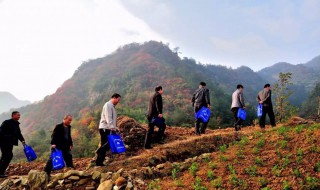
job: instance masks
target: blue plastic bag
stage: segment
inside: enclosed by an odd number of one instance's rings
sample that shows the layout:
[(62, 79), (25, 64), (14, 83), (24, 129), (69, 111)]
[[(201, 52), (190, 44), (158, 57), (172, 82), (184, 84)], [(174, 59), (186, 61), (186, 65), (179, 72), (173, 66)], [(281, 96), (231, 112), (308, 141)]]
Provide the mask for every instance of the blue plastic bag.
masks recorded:
[(30, 162), (36, 159), (37, 157), (34, 151), (31, 147), (26, 144), (24, 146), (24, 152), (28, 162)]
[(204, 122), (208, 122), (210, 117), (210, 113), (211, 115), (210, 109), (206, 107), (202, 107), (195, 115), (196, 119), (201, 119), (203, 123)]
[(245, 120), (246, 118), (246, 112), (243, 108), (239, 108), (237, 113), (237, 117), (241, 119), (241, 120)]
[(111, 151), (113, 153), (122, 153), (126, 151), (125, 145), (124, 144), (122, 140), (120, 135), (118, 134), (111, 134), (109, 135), (108, 136), (108, 141), (110, 145)]
[(262, 116), (263, 111), (262, 104), (258, 104), (257, 109), (257, 116), (260, 117)]
[(63, 158), (62, 151), (57, 149), (54, 149), (51, 154), (52, 162), (53, 166), (53, 170), (57, 170), (61, 169), (65, 167), (64, 159)]
[(152, 117), (151, 123), (152, 123), (157, 126), (161, 126), (165, 123), (165, 119), (163, 118), (158, 117), (154, 117), (153, 119)]

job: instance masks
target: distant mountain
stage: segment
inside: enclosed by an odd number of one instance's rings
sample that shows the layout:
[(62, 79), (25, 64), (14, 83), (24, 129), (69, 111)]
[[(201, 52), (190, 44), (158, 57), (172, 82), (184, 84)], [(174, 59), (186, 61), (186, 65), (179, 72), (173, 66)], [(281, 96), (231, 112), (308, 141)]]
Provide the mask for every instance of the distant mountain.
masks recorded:
[[(122, 99), (117, 108), (118, 115), (126, 115), (135, 119), (141, 123), (147, 121), (145, 116), (150, 95), (154, 93), (154, 86), (163, 85), (164, 110), (167, 124), (178, 126), (193, 126), (194, 120), (193, 109), (191, 105), (191, 98), (193, 93), (198, 87), (199, 81), (205, 81), (209, 89), (212, 103), (212, 116), (208, 127), (218, 127), (231, 126), (233, 119), (230, 109), (231, 95), (239, 82), (245, 86), (245, 97), (248, 108), (248, 115), (246, 123), (251, 123), (255, 118), (256, 93), (262, 89), (264, 84), (273, 82), (280, 71), (286, 72), (293, 68), (300, 68), (301, 72), (310, 73), (312, 70), (304, 66), (293, 66), (289, 64), (278, 64), (274, 67), (267, 68), (259, 72), (255, 72), (249, 68), (244, 66), (234, 69), (219, 65), (204, 65), (191, 58), (181, 58), (166, 45), (160, 42), (150, 41), (142, 44), (134, 43), (122, 46), (112, 53), (104, 57), (84, 62), (75, 72), (71, 78), (65, 81), (61, 87), (57, 89), (55, 93), (46, 97), (40, 102), (28, 105), (19, 109), (22, 114), (20, 121), (23, 133), (31, 140), (30, 145), (32, 145), (40, 152), (48, 151), (47, 143), (55, 124), (61, 122), (64, 115), (69, 114), (73, 115), (73, 126), (74, 142), (80, 145), (82, 149), (77, 149), (76, 156), (83, 156), (91, 154), (98, 143), (97, 131), (102, 107), (114, 92), (121, 93)], [(9, 113), (0, 114), (0, 121), (10, 117)]]
[(28, 101), (18, 100), (15, 96), (8, 92), (0, 92), (0, 113), (9, 111), (10, 109), (17, 108), (30, 104), (32, 102)]
[(314, 58), (310, 61), (305, 64), (305, 66), (314, 70), (315, 71), (319, 72), (320, 70), (320, 55)]

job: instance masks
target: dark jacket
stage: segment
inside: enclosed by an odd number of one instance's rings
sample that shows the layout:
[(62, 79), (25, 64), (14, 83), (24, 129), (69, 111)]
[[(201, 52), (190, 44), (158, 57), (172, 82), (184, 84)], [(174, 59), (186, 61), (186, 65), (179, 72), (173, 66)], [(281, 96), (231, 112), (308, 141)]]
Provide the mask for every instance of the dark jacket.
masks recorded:
[(149, 119), (150, 118), (158, 116), (160, 114), (162, 114), (163, 104), (162, 100), (162, 96), (159, 92), (155, 92), (150, 98), (149, 103), (147, 115)]
[(1, 124), (0, 129), (0, 143), (3, 144), (11, 144), (17, 146), (18, 144), (18, 140), (23, 141), (25, 141), (23, 135), (22, 137), (21, 131), (19, 125), (20, 124), (18, 121), (11, 119), (7, 120), (6, 120)]
[(200, 87), (202, 88), (198, 88), (193, 95), (192, 100), (192, 106), (195, 107), (200, 107), (200, 108), (204, 106), (207, 107), (208, 107), (209, 104), (210, 106), (210, 100), (209, 89), (208, 89), (204, 87)]
[(62, 149), (70, 149), (70, 146), (73, 146), (73, 144), (71, 136), (71, 125), (67, 126), (69, 130), (67, 135), (68, 137), (68, 141), (65, 137), (65, 131), (63, 123), (56, 125), (53, 131), (51, 138), (51, 145), (56, 145), (56, 148), (61, 150)]

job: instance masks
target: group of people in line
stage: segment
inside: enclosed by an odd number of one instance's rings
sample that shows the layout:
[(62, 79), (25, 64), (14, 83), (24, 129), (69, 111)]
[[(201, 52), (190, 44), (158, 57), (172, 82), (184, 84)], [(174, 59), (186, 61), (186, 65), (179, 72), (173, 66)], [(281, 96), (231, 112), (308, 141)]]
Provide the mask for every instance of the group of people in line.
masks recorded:
[[(19, 126), (20, 113), (17, 111), (13, 111), (10, 119), (6, 120), (0, 125), (0, 146), (2, 154), (0, 162), (0, 178), (4, 178), (8, 176), (5, 173), (6, 170), (13, 157), (13, 146), (18, 146), (18, 140), (20, 140), (24, 146), (26, 143)], [(165, 120), (163, 116), (163, 100), (162, 98), (163, 90), (162, 86), (156, 86), (154, 94), (150, 96), (147, 114), (148, 128), (145, 140), (144, 149), (152, 149), (152, 141), (163, 145), (164, 141), (164, 134), (166, 127)], [(105, 166), (104, 163), (107, 151), (111, 150), (108, 141), (108, 135), (119, 132), (116, 124), (117, 120), (116, 105), (121, 101), (121, 94), (114, 93), (109, 101), (105, 103), (102, 110), (99, 124), (100, 146), (96, 151), (97, 157), (95, 162), (96, 166)], [(57, 149), (61, 150), (66, 166), (70, 168), (74, 168), (71, 151), (73, 148), (73, 143), (71, 135), (71, 128), (72, 116), (68, 114), (64, 116), (62, 123), (56, 125), (51, 136), (51, 150)], [(270, 84), (266, 84), (263, 89), (258, 93), (257, 100), (259, 103), (263, 105), (263, 112), (259, 122), (260, 128), (265, 129), (265, 118), (267, 113), (269, 116), (271, 125), (275, 126), (275, 119), (272, 106)], [(238, 109), (242, 108), (246, 109), (243, 96), (244, 87), (239, 83), (236, 90), (232, 95), (232, 101), (231, 108), (234, 118), (234, 125), (235, 131), (241, 130), (241, 124), (243, 120), (237, 116)], [(210, 108), (210, 95), (205, 82), (200, 82), (198, 89), (194, 93), (192, 97), (192, 104), (195, 115), (202, 107)], [(195, 134), (200, 135), (205, 133), (209, 121), (204, 122), (200, 119), (195, 118)], [(45, 166), (44, 170), (49, 176), (53, 168), (52, 159), (50, 156)], [(155, 126), (159, 128), (156, 139), (153, 139), (154, 130)]]

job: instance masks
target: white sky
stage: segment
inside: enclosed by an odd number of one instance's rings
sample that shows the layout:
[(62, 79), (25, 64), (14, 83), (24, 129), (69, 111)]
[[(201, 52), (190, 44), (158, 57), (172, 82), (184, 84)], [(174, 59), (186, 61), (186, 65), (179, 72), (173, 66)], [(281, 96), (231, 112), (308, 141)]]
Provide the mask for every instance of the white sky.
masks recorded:
[(273, 0), (267, 1), (245, 0), (238, 1), (220, 0), (202, 0), (198, 1), (172, 0), (30, 0), (0, 0), (0, 91), (7, 91), (22, 100), (38, 101), (55, 92), (58, 87), (73, 74), (83, 61), (104, 56), (113, 52), (120, 46), (134, 42), (142, 42), (153, 40), (169, 43), (171, 48), (178, 46), (183, 56), (190, 57), (203, 63), (220, 64), (235, 68), (245, 64), (255, 71), (282, 61), (286, 61), (293, 64), (304, 63), (320, 54), (320, 0)]

